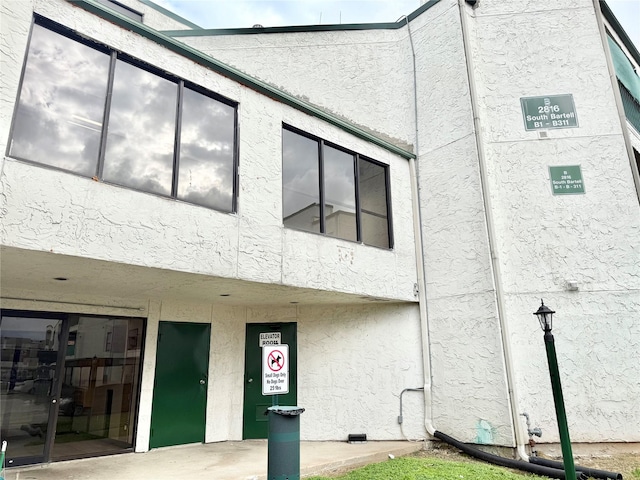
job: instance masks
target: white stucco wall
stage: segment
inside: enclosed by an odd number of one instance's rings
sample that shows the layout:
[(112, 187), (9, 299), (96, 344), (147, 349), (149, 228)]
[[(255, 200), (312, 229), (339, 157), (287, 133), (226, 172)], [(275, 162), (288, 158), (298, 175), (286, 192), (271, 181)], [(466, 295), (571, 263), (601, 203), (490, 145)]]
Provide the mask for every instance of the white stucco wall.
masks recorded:
[[(39, 297), (53, 298), (53, 293), (27, 285), (11, 286), (2, 292), (13, 298), (2, 302), (5, 308), (141, 316), (147, 319), (141, 390), (136, 435), (136, 451), (148, 450), (159, 320), (201, 322), (212, 324), (209, 393), (207, 408), (206, 442), (242, 439), (242, 420), (245, 323), (283, 321), (298, 321), (298, 399), (306, 409), (301, 437), (306, 440), (344, 440), (348, 434), (365, 432), (374, 440), (425, 437), (422, 394), (413, 392), (406, 397), (403, 429), (397, 422), (400, 391), (423, 385), (419, 319), (413, 288), (416, 281), (408, 162), (348, 133), (256, 93), (137, 36), (105, 22), (66, 2), (23, 2), (3, 11), (2, 46), (3, 77), (1, 150), (5, 151), (33, 10), (81, 33), (239, 102), (241, 172), (238, 214), (229, 215), (2, 157), (1, 180), (2, 245), (21, 251), (28, 263), (28, 251), (57, 253), (74, 265), (77, 257), (109, 262), (110, 269), (122, 265), (123, 276), (134, 266), (379, 297), (407, 303), (378, 303), (362, 306), (223, 307), (202, 302), (167, 299), (155, 294), (150, 298), (133, 298), (126, 292), (107, 298), (100, 294), (68, 294), (60, 302), (40, 303)], [(396, 236), (393, 250), (385, 250), (282, 228), (281, 127), (283, 122), (390, 165), (392, 213)]]
[(246, 34), (181, 37), (176, 38), (219, 60), (343, 118), (403, 148), (411, 150), (413, 145), (413, 99), (409, 94), (412, 81), (411, 53), (406, 28), (394, 30), (370, 30), (274, 33), (260, 35)]
[[(476, 133), (457, 1), (443, 0), (410, 23), (417, 56), (419, 168), (434, 398), (433, 411), (435, 428), (463, 440), (512, 445), (513, 438), (494, 282), (502, 288), (520, 409), (544, 430), (543, 442), (558, 441), (541, 333), (533, 315), (541, 297), (558, 312), (554, 329), (573, 442), (640, 441), (640, 384), (636, 366), (640, 363), (640, 264), (637, 247), (640, 236), (640, 212), (591, 0), (573, 0), (559, 8), (556, 1), (527, 1), (517, 6), (496, 0), (483, 0), (476, 9), (463, 5), (479, 116)], [(241, 171), (238, 214), (228, 215), (46, 169), (2, 157), (2, 244), (14, 247), (228, 278), (374, 296), (412, 302), (415, 274), (408, 161), (241, 86), (62, 1), (2, 3), (0, 145), (5, 150), (33, 8), (55, 21), (239, 102)], [(396, 421), (398, 396), (403, 388), (423, 385), (418, 314), (416, 305), (244, 307), (225, 307), (156, 299), (150, 300), (137, 449), (148, 445), (157, 324), (161, 320), (212, 322), (212, 367), (225, 369), (214, 381), (208, 406), (207, 441), (239, 439), (241, 435), (244, 323), (297, 320), (299, 340), (299, 403), (308, 409), (302, 423), (302, 439), (344, 439), (348, 433), (368, 433), (371, 439), (402, 438)], [(399, 143), (415, 144), (411, 53), (407, 28), (399, 30), (229, 37), (193, 37), (189, 42), (236, 66)], [(390, 165), (395, 248), (389, 251), (281, 228), (281, 126), (283, 122)], [(549, 131), (547, 140), (523, 129), (520, 97), (573, 93), (580, 128)], [(549, 184), (549, 165), (581, 165), (586, 194), (554, 197)], [(411, 438), (423, 436), (420, 401), (409, 400), (404, 422)], [(482, 190), (479, 154), (487, 165), (486, 192)], [(321, 83), (301, 74), (318, 74), (309, 65), (323, 65)], [(491, 267), (492, 254), (502, 274), (494, 280)], [(569, 279), (578, 281), (578, 292), (565, 290)], [(487, 225), (484, 194), (492, 207)], [(495, 234), (496, 244), (489, 248), (488, 228)], [(35, 308), (38, 304), (20, 303), (12, 308)], [(335, 349), (329, 366), (321, 358)], [(301, 60), (302, 66), (289, 65), (288, 58)]]
[(401, 429), (397, 421), (400, 394), (403, 389), (422, 386), (421, 352), (418, 308), (414, 305), (320, 306), (298, 306), (251, 308), (162, 301), (150, 304), (149, 312), (136, 451), (146, 451), (148, 447), (158, 321), (186, 321), (212, 324), (208, 390), (206, 442), (242, 439), (245, 331), (247, 323), (296, 322), (298, 343), (297, 372), (298, 404), (306, 409), (301, 419), (301, 440), (345, 440), (349, 433), (367, 433), (369, 440), (392, 440), (425, 438), (423, 397), (421, 392), (406, 393), (403, 402), (404, 421)]
[[(457, 4), (453, 1), (441, 1), (410, 23), (410, 29), (284, 33), (276, 34), (178, 37), (183, 41), (225, 62), (325, 108), (343, 115), (368, 128), (414, 144), (415, 130), (413, 71), (411, 39), (416, 52), (421, 202), (426, 261), (428, 306), (433, 359), (434, 419), (436, 427), (465, 441), (487, 438), (484, 433), (489, 423), (493, 442), (510, 445), (513, 438), (492, 280), (475, 145), (473, 122)], [(470, 379), (469, 372), (480, 373), (480, 378)]]
[[(573, 442), (639, 441), (640, 417), (636, 408), (640, 398), (639, 365), (640, 258), (637, 247), (640, 236), (640, 211), (592, 2), (588, 0), (567, 1), (560, 9), (556, 1), (538, 1), (515, 5), (492, 0), (485, 0), (475, 9), (465, 8), (471, 28), (470, 40), (482, 126), (481, 134), (488, 173), (488, 193), (492, 201), (502, 286), (505, 293), (505, 316), (510, 330), (521, 410), (530, 413), (533, 423), (543, 429), (542, 442), (557, 442), (558, 436), (541, 331), (532, 313), (537, 309), (541, 298), (557, 312), (554, 328), (570, 432)], [(547, 140), (524, 128), (519, 98), (523, 97), (572, 93), (580, 128), (549, 130)], [(585, 195), (552, 195), (548, 166), (580, 165), (585, 186)], [(567, 280), (578, 281), (579, 291), (567, 291)]]
[(467, 442), (513, 445), (513, 427), (510, 415), (502, 349), (489, 250), (468, 78), (457, 1), (442, 1), (412, 22), (411, 27), (415, 45), (418, 88), (418, 112), (420, 189), (427, 284), (427, 303), (433, 367), (434, 425), (439, 430)]
[[(32, 4), (36, 11), (85, 35), (239, 102), (240, 158), (241, 165), (238, 214), (226, 214), (127, 189), (95, 182), (85, 178), (4, 158), (2, 168), (2, 244), (14, 247), (208, 275), (414, 301), (415, 260), (412, 236), (403, 234), (412, 231), (408, 162), (382, 149), (270, 99), (164, 49), (151, 41), (107, 23), (65, 1), (43, 2)], [(390, 165), (393, 227), (398, 233), (393, 250), (383, 250), (337, 239), (286, 230), (282, 225), (282, 174), (281, 129), (282, 121), (349, 149)], [(3, 40), (8, 48), (3, 54), (3, 80), (7, 87), (2, 93), (2, 136), (0, 148), (4, 151), (31, 19), (31, 2), (13, 2), (17, 9), (11, 9), (8, 28), (3, 30)]]

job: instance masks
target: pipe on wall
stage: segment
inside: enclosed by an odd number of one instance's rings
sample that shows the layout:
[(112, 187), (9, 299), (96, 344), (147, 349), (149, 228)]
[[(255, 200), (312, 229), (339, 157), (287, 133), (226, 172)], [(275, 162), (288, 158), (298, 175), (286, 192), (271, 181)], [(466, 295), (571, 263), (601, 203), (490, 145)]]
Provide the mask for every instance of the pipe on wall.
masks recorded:
[(492, 272), (501, 336), (502, 349), (505, 368), (511, 417), (515, 434), (515, 440), (518, 456), (527, 462), (529, 457), (525, 450), (526, 440), (519, 417), (518, 399), (513, 364), (513, 359), (509, 341), (510, 337), (506, 320), (503, 291), (501, 283), (502, 279), (499, 257), (496, 248), (497, 244), (491, 199), (489, 191), (485, 152), (480, 136), (482, 131), (478, 108), (478, 96), (475, 85), (474, 68), (469, 49), (470, 45), (469, 28), (466, 17), (465, 7), (465, 0), (458, 0), (460, 18), (464, 52), (469, 83), (471, 107), (473, 116), (476, 144), (479, 166), (481, 186), (492, 268)]
[[(410, 157), (409, 161), (412, 198), (412, 208), (414, 232), (414, 244), (415, 248), (420, 318), (424, 384), (424, 407), (425, 411), (424, 424), (426, 430), (431, 436), (436, 431), (432, 421), (432, 374), (428, 316), (426, 289), (426, 277), (424, 265), (424, 245), (422, 233), (422, 226), (420, 202), (420, 194), (418, 182), (418, 167), (415, 159)], [(408, 35), (411, 47), (413, 66), (414, 119), (415, 123), (415, 156), (419, 159), (420, 150), (419, 145), (417, 79), (415, 51), (408, 17), (404, 16), (408, 31)]]

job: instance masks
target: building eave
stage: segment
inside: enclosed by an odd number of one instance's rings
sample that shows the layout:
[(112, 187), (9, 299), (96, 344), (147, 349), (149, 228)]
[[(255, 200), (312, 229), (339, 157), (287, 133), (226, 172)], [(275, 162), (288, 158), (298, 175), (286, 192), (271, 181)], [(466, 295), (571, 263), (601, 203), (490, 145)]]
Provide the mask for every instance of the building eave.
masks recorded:
[(617, 35), (635, 61), (636, 63), (640, 65), (640, 53), (622, 26), (617, 19), (605, 0), (600, 0), (600, 4), (603, 15), (606, 20)]

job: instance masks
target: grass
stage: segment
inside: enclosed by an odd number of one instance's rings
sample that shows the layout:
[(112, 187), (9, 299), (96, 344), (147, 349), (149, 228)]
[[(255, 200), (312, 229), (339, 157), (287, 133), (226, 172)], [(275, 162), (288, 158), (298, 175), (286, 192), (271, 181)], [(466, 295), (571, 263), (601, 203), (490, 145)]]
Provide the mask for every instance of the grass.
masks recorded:
[(637, 468), (633, 470), (632, 473), (633, 478), (640, 479), (640, 468)]
[(410, 457), (394, 458), (384, 462), (370, 465), (339, 476), (327, 477), (312, 476), (308, 480), (440, 480), (521, 480), (525, 479), (530, 480), (546, 478), (525, 473), (519, 474), (503, 468), (487, 464), (452, 461), (429, 457)]

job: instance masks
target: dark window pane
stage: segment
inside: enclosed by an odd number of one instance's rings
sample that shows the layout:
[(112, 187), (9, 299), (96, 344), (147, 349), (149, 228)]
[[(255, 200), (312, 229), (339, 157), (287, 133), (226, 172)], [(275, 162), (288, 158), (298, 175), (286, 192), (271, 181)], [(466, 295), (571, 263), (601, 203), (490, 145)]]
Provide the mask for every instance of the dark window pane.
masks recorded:
[(9, 155), (56, 167), (89, 176), (96, 174), (110, 60), (108, 55), (46, 29), (39, 25), (34, 25), (20, 98), (17, 110)]
[(368, 161), (360, 159), (359, 164), (359, 187), (361, 218), (362, 240), (365, 244), (386, 248), (390, 248), (387, 203), (386, 176), (386, 168)]
[(356, 241), (357, 239), (356, 221), (354, 156), (331, 147), (325, 146), (323, 153), (324, 168), (325, 208), (325, 234), (336, 237)]
[(189, 89), (184, 89), (182, 116), (179, 175), (177, 197), (186, 201), (228, 212), (233, 211), (235, 109), (227, 105)]
[(103, 180), (148, 192), (166, 195), (171, 195), (177, 95), (177, 84), (129, 64), (118, 60), (115, 72), (103, 176)]
[(285, 226), (313, 232), (320, 232), (319, 176), (318, 155), (318, 142), (287, 130), (283, 130), (283, 217)]

